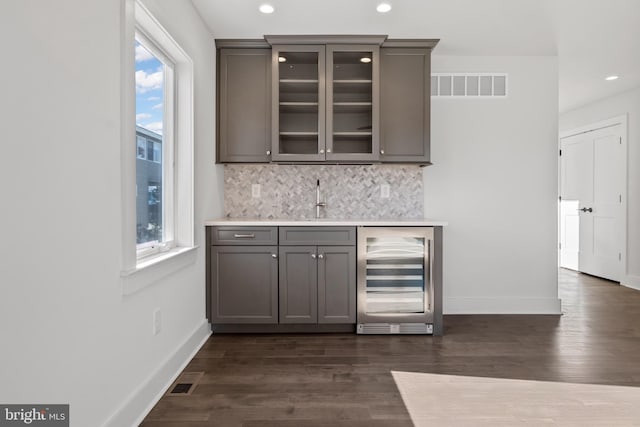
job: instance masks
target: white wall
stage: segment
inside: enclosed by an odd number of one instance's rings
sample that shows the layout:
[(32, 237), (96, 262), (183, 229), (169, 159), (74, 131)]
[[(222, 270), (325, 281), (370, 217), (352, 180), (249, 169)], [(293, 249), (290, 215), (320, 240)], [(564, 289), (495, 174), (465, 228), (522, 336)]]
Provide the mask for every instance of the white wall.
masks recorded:
[[(145, 2), (195, 62), (195, 172), (195, 214), (197, 259), (193, 264), (127, 298), (121, 294), (120, 79), (122, 20), (124, 0), (11, 0), (0, 5), (0, 45), (4, 60), (0, 104), (2, 151), (0, 158), (1, 229), (0, 263), (0, 329), (2, 337), (0, 356), (0, 403), (71, 403), (71, 426), (96, 426), (105, 424), (125, 426), (135, 419), (205, 335), (205, 256), (203, 219), (222, 214), (221, 190), (222, 173), (214, 164), (214, 43), (189, 2), (150, 1)], [(152, 337), (152, 311), (158, 306), (162, 311), (162, 333)]]
[(560, 131), (569, 131), (607, 119), (627, 114), (628, 124), (628, 170), (627, 191), (628, 195), (627, 230), (627, 264), (626, 277), (622, 279), (623, 284), (640, 289), (640, 224), (637, 220), (640, 216), (640, 87), (630, 91), (603, 99), (593, 103), (562, 114), (560, 118)]
[(467, 57), (434, 55), (432, 63), (432, 72), (485, 72), (508, 73), (509, 96), (505, 99), (458, 99), (432, 98), (432, 166), (424, 168), (425, 212), (426, 217), (448, 220), (450, 225), (444, 228), (444, 313), (559, 313), (560, 307), (557, 292), (557, 166), (558, 80), (557, 57)]

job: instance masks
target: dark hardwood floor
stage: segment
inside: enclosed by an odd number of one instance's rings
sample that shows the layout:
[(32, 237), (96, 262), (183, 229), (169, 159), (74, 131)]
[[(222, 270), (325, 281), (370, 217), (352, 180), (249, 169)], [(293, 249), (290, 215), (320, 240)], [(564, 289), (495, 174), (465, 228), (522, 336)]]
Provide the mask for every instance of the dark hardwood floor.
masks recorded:
[(164, 396), (141, 425), (145, 427), (163, 427), (238, 426), (246, 427), (331, 426), (340, 427), (413, 426), (412, 422), (391, 374), (395, 371), (574, 383), (640, 386), (640, 292), (593, 277), (561, 269), (559, 276), (559, 291), (563, 306), (563, 316), (529, 316), (481, 315), (445, 316), (445, 333), (443, 337), (419, 336), (362, 336), (346, 334), (314, 335), (213, 335), (184, 371), (205, 373), (189, 396)]

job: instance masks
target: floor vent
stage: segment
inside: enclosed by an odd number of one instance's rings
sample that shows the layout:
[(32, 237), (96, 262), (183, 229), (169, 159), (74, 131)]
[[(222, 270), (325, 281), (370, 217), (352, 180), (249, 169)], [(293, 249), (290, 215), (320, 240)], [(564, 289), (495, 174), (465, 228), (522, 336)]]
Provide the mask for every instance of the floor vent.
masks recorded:
[(199, 383), (201, 379), (204, 375), (204, 372), (183, 372), (176, 380), (171, 386), (166, 394), (170, 396), (181, 396), (190, 395)]
[(431, 97), (438, 97), (465, 98), (486, 98), (497, 97), (502, 98), (507, 97), (508, 91), (508, 75), (504, 73), (433, 73), (431, 76)]

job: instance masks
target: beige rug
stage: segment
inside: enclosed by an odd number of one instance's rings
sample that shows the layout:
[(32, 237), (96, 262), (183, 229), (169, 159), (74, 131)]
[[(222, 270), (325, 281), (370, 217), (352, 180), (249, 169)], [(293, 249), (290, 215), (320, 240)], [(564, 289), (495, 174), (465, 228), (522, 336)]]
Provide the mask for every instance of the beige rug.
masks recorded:
[(520, 425), (535, 426), (640, 426), (640, 388), (615, 386), (533, 381), (429, 374), (393, 371), (392, 374), (415, 426), (516, 426)]

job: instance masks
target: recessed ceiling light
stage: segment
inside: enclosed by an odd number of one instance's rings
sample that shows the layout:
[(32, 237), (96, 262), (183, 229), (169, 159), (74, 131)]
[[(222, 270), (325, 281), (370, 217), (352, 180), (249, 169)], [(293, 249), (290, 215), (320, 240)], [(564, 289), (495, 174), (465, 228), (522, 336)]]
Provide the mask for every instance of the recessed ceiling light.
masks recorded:
[(381, 13), (385, 13), (390, 11), (392, 7), (391, 6), (390, 4), (386, 3), (382, 3), (377, 6), (376, 10)]
[(259, 9), (262, 13), (269, 14), (274, 12), (274, 7), (268, 4), (264, 4), (260, 6)]
[(372, 59), (368, 57), (362, 57), (360, 60), (360, 62), (365, 63), (371, 63)]
[(286, 57), (280, 56), (279, 55), (278, 60), (281, 64), (282, 63), (287, 61)]
[(615, 80), (619, 78), (619, 76), (615, 75), (611, 75), (604, 78), (606, 79), (604, 80), (611, 81)]

